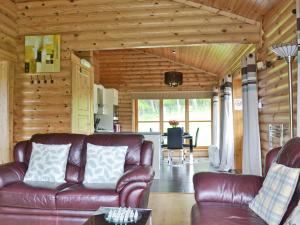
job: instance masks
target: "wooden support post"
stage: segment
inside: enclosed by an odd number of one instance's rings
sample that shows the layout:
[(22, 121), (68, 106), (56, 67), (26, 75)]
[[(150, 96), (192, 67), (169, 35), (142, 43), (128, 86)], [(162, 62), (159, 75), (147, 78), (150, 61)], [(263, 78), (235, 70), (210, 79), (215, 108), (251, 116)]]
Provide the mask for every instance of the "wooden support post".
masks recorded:
[(0, 127), (1, 131), (0, 140), (0, 163), (6, 163), (12, 160), (12, 153), (13, 131), (13, 96), (14, 74), (14, 68), (13, 64), (7, 61), (2, 61), (0, 64)]

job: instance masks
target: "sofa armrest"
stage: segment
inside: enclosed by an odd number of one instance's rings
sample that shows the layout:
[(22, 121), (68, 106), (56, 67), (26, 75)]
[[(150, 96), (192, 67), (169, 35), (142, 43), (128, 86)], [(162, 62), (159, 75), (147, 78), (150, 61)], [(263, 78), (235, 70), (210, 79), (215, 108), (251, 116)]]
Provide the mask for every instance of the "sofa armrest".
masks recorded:
[(193, 179), (195, 191), (195, 198), (197, 202), (216, 202), (227, 203), (248, 204), (255, 196), (258, 192), (262, 185), (264, 179), (263, 177), (248, 175), (239, 175), (220, 173), (216, 173), (202, 172), (194, 175)]
[(281, 149), (281, 147), (277, 147), (279, 148), (275, 148), (269, 151), (266, 156), (266, 160), (264, 161), (266, 161), (265, 168), (265, 175), (266, 175), (273, 162), (275, 162), (277, 159), (278, 154)]
[(144, 141), (141, 149), (141, 160), (140, 165), (145, 166), (152, 166), (153, 160), (153, 143), (150, 141)]
[(135, 182), (145, 182), (147, 183), (152, 181), (154, 177), (154, 173), (155, 174), (151, 166), (140, 166), (138, 167), (137, 167), (124, 173), (124, 174), (119, 180), (117, 184), (117, 192), (121, 192), (121, 191), (127, 184)]
[(25, 173), (27, 169), (27, 165), (25, 163), (15, 162), (11, 162), (13, 163), (9, 163), (1, 165), (0, 166), (0, 188), (1, 188), (11, 183), (17, 182), (18, 181), (22, 181), (25, 175)]

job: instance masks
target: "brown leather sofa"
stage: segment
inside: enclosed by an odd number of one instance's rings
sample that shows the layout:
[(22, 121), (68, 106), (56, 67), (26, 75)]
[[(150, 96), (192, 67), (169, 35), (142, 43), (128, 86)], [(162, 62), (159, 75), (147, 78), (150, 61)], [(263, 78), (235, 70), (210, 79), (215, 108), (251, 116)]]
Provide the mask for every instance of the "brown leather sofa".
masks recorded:
[[(247, 175), (238, 175), (219, 173), (203, 173), (195, 174), (193, 179), (195, 191), (195, 198), (197, 203), (193, 206), (191, 214), (191, 225), (218, 225), (222, 224), (231, 225), (265, 225), (267, 224), (260, 218), (248, 207), (248, 203), (255, 197), (262, 185), (264, 178), (262, 177)], [(269, 152), (266, 157), (266, 172), (270, 167), (273, 161), (287, 166), (295, 168), (300, 168), (300, 138), (293, 138), (282, 148), (276, 148)], [(297, 204), (300, 198), (300, 182), (298, 181), (297, 187), (288, 209), (281, 223), (282, 225)]]
[[(33, 136), (30, 140), (17, 143), (14, 150), (14, 162), (6, 164), (0, 166), (0, 225), (32, 225), (36, 224), (53, 225), (60, 225), (67, 224), (74, 225), (81, 224), (101, 206), (132, 207), (147, 207), (150, 187), (155, 173), (152, 169), (153, 151), (153, 147), (151, 142), (145, 141), (142, 135), (132, 134), (101, 134), (88, 136), (76, 134), (39, 134)], [(62, 184), (46, 183), (30, 184), (25, 184), (23, 180), (29, 162), (32, 149), (32, 142), (47, 144), (72, 144), (69, 155), (66, 173), (66, 183)], [(102, 184), (86, 186), (82, 182), (84, 178), (84, 171), (86, 159), (86, 146), (88, 142), (97, 145), (112, 146), (123, 145), (128, 146), (125, 165), (125, 173), (114, 187)]]

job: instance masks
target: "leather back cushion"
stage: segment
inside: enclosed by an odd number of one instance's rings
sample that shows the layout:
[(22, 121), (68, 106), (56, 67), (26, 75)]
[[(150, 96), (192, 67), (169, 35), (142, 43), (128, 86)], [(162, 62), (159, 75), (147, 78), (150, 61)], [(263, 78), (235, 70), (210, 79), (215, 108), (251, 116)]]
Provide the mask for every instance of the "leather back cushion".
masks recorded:
[[(128, 146), (128, 148), (125, 161), (125, 165), (140, 165), (140, 159), (141, 151), (144, 140), (144, 139), (143, 135), (135, 134), (117, 134), (113, 133), (115, 134), (97, 134), (91, 135), (86, 137), (86, 143), (90, 143), (95, 145), (110, 146)], [(85, 165), (86, 155), (86, 145), (85, 143), (83, 155), (84, 154), (83, 160)]]
[(44, 144), (66, 144), (70, 143), (72, 144), (70, 150), (68, 158), (67, 170), (66, 173), (66, 181), (69, 182), (80, 182), (79, 175), (81, 170), (82, 162), (82, 151), (85, 141), (86, 135), (74, 134), (55, 133), (57, 134), (39, 134), (33, 135), (29, 142), (28, 143), (26, 148), (25, 161), (28, 165), (30, 159), (32, 148), (32, 142), (34, 142)]
[(21, 142), (16, 145), (14, 154), (16, 161), (24, 162), (28, 164), (30, 159), (32, 148), (32, 142), (40, 143), (45, 144), (66, 144), (70, 143), (72, 144), (69, 155), (66, 174), (66, 181), (78, 183), (83, 181), (84, 170), (85, 166), (86, 158), (86, 143), (89, 143), (97, 145), (110, 146), (128, 146), (128, 150), (126, 155), (125, 168), (129, 168), (140, 165), (141, 157), (146, 157), (141, 151), (144, 141), (143, 135), (135, 134), (100, 134), (87, 136), (78, 134), (71, 134), (57, 133), (55, 134), (39, 134), (33, 135), (31, 139), (27, 142)]
[[(278, 155), (277, 162), (278, 163), (285, 165), (289, 167), (296, 168), (300, 168), (300, 138), (298, 137), (297, 137), (290, 140), (283, 146)], [(300, 179), (299, 179), (293, 199), (295, 201), (299, 201), (300, 197)]]
[(276, 148), (275, 148), (269, 151), (266, 156), (265, 167), (265, 171), (264, 175), (266, 176), (273, 162), (275, 162), (277, 160), (278, 154), (282, 147), (278, 147)]

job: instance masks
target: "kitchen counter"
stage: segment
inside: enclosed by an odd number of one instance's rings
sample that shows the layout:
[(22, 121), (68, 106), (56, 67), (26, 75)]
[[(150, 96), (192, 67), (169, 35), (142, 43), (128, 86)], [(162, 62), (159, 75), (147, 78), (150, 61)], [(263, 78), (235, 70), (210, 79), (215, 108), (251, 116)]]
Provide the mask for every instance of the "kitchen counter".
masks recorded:
[(153, 164), (153, 167), (155, 171), (155, 175), (154, 179), (160, 179), (160, 167), (161, 153), (162, 155), (161, 148), (161, 138), (162, 138), (160, 133), (158, 132), (139, 132), (139, 134), (142, 134), (145, 138), (145, 140), (152, 141), (154, 146)]

